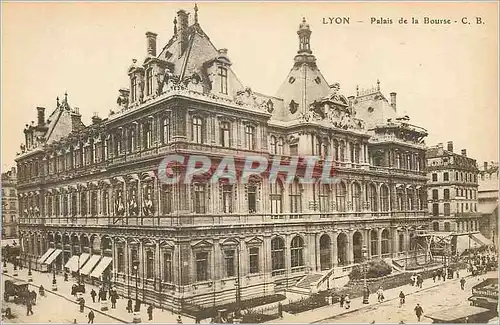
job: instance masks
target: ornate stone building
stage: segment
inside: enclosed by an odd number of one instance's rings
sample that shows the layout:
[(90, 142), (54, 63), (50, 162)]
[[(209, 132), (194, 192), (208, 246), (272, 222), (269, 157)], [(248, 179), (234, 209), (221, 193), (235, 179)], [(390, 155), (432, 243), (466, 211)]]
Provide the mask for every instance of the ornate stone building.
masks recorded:
[[(238, 291), (242, 299), (273, 294), (300, 281), (321, 281), (334, 270), (341, 273), (362, 260), (362, 246), (367, 245), (369, 258), (404, 259), (416, 248), (412, 238), (430, 223), (426, 213), (425, 130), (410, 124), (408, 117), (397, 118), (395, 93), (390, 103), (381, 92), (380, 85), (347, 98), (342, 95), (339, 83), (329, 84), (320, 71), (311, 50), (311, 29), (304, 19), (298, 29), (299, 43), (291, 71), (275, 96), (255, 93), (235, 76), (227, 49), (216, 49), (198, 22), (198, 11), (195, 7), (192, 21), (185, 10), (179, 10), (174, 21), (174, 34), (158, 54), (155, 33), (146, 33), (147, 53), (141, 64), (135, 59), (128, 70), (130, 89), (120, 89), (116, 107), (105, 120), (94, 116), (92, 125), (84, 126), (77, 109), (71, 107), (66, 95), (46, 121), (43, 108), (38, 108), (38, 123), (25, 127), (26, 143), (17, 159), (20, 174), (19, 198), (22, 209), (21, 232), (23, 249), (40, 265), (51, 263), (58, 269), (66, 266), (83, 274), (113, 282), (121, 293), (133, 295), (137, 285), (142, 300), (176, 310), (187, 305), (210, 306), (234, 301)], [(236, 157), (238, 166), (247, 155), (281, 156), (284, 161), (296, 156), (316, 155), (321, 159), (332, 157), (335, 162), (335, 174), (342, 179), (339, 184), (303, 184), (296, 180), (289, 184), (278, 181), (270, 184), (266, 177), (254, 177), (248, 184), (208, 183), (205, 178), (195, 178), (192, 184), (162, 184), (158, 178), (158, 167), (164, 156), (171, 153), (208, 155), (215, 163), (228, 155)], [(84, 260), (78, 267), (73, 256), (82, 253)]]
[(17, 181), (17, 177), (16, 168), (12, 168), (11, 170), (1, 174), (2, 180), (2, 239), (7, 239), (18, 238), (18, 210), (16, 188)]
[(484, 162), (482, 167), (479, 168), (478, 185), (478, 210), (482, 215), (479, 227), (480, 232), (487, 238), (491, 239), (497, 248), (498, 246), (498, 210), (499, 172), (498, 163), (491, 162), (489, 165), (488, 162)]

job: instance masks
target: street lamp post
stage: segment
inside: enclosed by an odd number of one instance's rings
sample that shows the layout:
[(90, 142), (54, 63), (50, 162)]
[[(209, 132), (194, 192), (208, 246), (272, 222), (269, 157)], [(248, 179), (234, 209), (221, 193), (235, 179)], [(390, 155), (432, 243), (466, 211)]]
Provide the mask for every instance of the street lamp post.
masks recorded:
[(133, 318), (133, 323), (141, 323), (140, 310), (140, 305), (138, 299), (138, 279), (139, 261), (134, 259), (133, 264), (133, 269), (135, 273), (136, 282), (135, 291), (135, 304)]
[(28, 259), (28, 282), (33, 282), (32, 274), (31, 263), (32, 262), (31, 259)]
[(8, 273), (7, 266), (7, 261), (5, 256), (4, 255), (3, 264), (3, 273)]
[(363, 266), (364, 278), (363, 285), (364, 283), (363, 290), (363, 304), (368, 304), (369, 302), (369, 290), (367, 284), (367, 253), (368, 251), (366, 245), (363, 245), (362, 249), (363, 261)]
[(55, 265), (53, 262), (52, 267), (53, 274), (52, 285), (52, 289), (53, 291), (57, 291), (58, 290), (57, 285), (56, 274)]

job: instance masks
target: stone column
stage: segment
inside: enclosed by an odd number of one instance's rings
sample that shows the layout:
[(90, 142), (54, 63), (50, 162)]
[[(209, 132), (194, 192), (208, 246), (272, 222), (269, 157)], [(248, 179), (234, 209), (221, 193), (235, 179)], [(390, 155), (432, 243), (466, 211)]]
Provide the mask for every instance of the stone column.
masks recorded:
[(395, 227), (391, 227), (391, 235), (392, 241), (390, 249), (391, 256), (394, 257), (398, 255), (398, 250), (399, 252), (398, 245), (398, 235), (397, 228)]
[(378, 235), (377, 240), (377, 252), (380, 258), (382, 258), (382, 233), (381, 228), (378, 228), (377, 231)]
[(315, 248), (316, 256), (316, 261), (315, 270), (317, 271), (321, 271), (321, 257), (320, 259), (321, 253), (320, 238), (320, 234), (316, 233), (315, 235), (314, 233), (315, 239), (315, 244), (316, 250)]
[(264, 273), (271, 273), (272, 271), (272, 261), (270, 251), (271, 253), (271, 239), (270, 235), (265, 235), (264, 238), (263, 245), (262, 250), (263, 248), (263, 252), (261, 251), (259, 252), (261, 261), (263, 266), (263, 269)]
[(353, 230), (349, 230), (348, 234), (347, 232), (348, 245), (347, 260), (347, 264), (352, 264), (354, 263), (353, 244), (353, 236), (354, 232)]
[(333, 267), (337, 267), (338, 265), (338, 251), (337, 242), (338, 232), (336, 231), (330, 234), (332, 239), (331, 243), (332, 247), (331, 252), (332, 250), (332, 261)]

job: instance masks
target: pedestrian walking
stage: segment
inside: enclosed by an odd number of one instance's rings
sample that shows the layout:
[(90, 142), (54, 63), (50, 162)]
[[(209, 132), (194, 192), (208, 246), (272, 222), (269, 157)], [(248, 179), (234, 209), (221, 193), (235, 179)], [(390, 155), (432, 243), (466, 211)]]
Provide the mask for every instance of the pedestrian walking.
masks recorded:
[(95, 314), (94, 314), (93, 310), (90, 310), (89, 314), (88, 315), (88, 324), (93, 324), (94, 318), (95, 318)]
[(149, 305), (147, 309), (148, 316), (148, 320), (151, 321), (153, 320), (153, 315), (152, 317), (153, 311), (153, 306), (151, 305)]
[(183, 324), (181, 317), (181, 315), (178, 315), (177, 320), (176, 319), (177, 324)]
[(460, 281), (461, 289), (464, 290), (465, 285), (466, 281), (463, 277)]
[(28, 315), (33, 315), (32, 304), (31, 299), (29, 298), (26, 300), (27, 314), (25, 315), (30, 316)]
[(43, 297), (45, 294), (45, 290), (43, 286), (41, 285), (39, 288), (39, 295)]
[(97, 297), (98, 295), (98, 302), (100, 302), (103, 295), (103, 290), (104, 289), (100, 288)]
[(382, 287), (379, 287), (379, 289), (377, 291), (378, 302), (383, 302), (384, 298), (384, 295)]
[(66, 281), (67, 283), (68, 279), (68, 273), (66, 272), (64, 272), (64, 281)]
[(339, 302), (340, 303), (340, 307), (343, 308), (345, 300), (345, 295), (343, 294), (341, 294)]
[(76, 296), (77, 290), (77, 286), (78, 288), (77, 284), (73, 284), (71, 288), (71, 294), (72, 296)]
[(93, 288), (90, 293), (91, 297), (93, 301), (94, 304), (95, 302), (95, 298), (97, 294), (95, 290)]
[(403, 291), (400, 291), (399, 297), (400, 299), (400, 309), (405, 302), (405, 293), (404, 295)]
[(85, 300), (86, 299), (82, 298), (79, 300), (80, 312), (81, 313), (85, 312), (84, 311), (85, 304)]
[(116, 309), (116, 306), (117, 298), (116, 294), (112, 294), (110, 298), (112, 306), (111, 307), (112, 309)]
[(433, 276), (432, 276), (434, 284), (436, 281), (436, 276), (437, 276), (436, 272), (433, 272)]
[(132, 300), (133, 299), (129, 298), (127, 304), (127, 309), (128, 313), (132, 313)]
[(345, 306), (345, 309), (349, 309), (350, 307), (350, 300), (349, 295), (346, 295), (345, 298), (344, 302)]
[(414, 310), (418, 320), (419, 323), (421, 319), (421, 317), (423, 314), (423, 309), (417, 302), (417, 304)]

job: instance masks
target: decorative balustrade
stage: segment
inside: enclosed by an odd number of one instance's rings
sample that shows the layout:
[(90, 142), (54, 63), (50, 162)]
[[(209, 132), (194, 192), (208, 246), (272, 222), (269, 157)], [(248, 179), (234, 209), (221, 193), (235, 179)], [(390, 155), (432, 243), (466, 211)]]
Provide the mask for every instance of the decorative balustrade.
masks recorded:
[(33, 218), (20, 217), (19, 224), (27, 224), (53, 226), (129, 226), (160, 227), (185, 227), (212, 226), (232, 224), (289, 224), (295, 222), (316, 222), (335, 221), (338, 223), (345, 223), (367, 221), (388, 221), (396, 219), (402, 219), (423, 220), (428, 218), (425, 211), (387, 212), (370, 212), (364, 211), (360, 212), (346, 211), (346, 212), (283, 214), (184, 214), (180, 215), (176, 214), (155, 216), (125, 216), (121, 217), (113, 216), (53, 216)]

